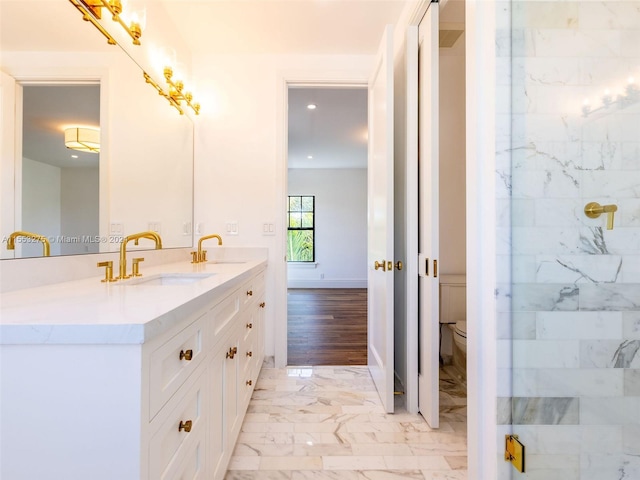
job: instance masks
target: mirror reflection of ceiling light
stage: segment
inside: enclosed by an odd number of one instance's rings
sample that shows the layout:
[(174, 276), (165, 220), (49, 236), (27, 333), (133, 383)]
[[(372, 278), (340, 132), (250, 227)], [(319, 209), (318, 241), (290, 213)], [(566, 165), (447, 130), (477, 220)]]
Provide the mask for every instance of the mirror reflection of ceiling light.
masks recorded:
[(67, 148), (84, 152), (99, 153), (100, 149), (100, 130), (98, 129), (82, 127), (71, 127), (64, 130), (65, 145)]

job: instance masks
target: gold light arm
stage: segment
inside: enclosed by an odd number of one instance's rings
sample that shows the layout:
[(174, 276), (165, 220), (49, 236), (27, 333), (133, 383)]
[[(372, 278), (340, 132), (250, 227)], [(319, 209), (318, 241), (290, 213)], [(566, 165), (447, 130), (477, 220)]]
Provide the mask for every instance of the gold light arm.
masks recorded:
[(196, 115), (199, 115), (200, 107), (199, 103), (192, 102), (193, 98), (192, 94), (189, 92), (183, 92), (184, 86), (183, 81), (175, 81), (172, 79), (173, 75), (173, 71), (171, 67), (165, 67), (164, 71), (165, 81), (170, 85), (169, 92), (170, 97), (179, 104), (181, 101), (185, 101), (190, 108), (192, 108)]
[(134, 22), (127, 26), (120, 16), (122, 12), (122, 5), (120, 0), (78, 0), (77, 3), (81, 3), (96, 19), (102, 19), (101, 9), (105, 8), (112, 14), (112, 20), (120, 24), (122, 27), (132, 39), (134, 45), (140, 45), (140, 39), (142, 35), (141, 27), (138, 23)]
[[(92, 16), (93, 10), (87, 10), (87, 6), (82, 2), (78, 0), (68, 0), (83, 14), (83, 20), (89, 22), (105, 36), (109, 45), (116, 45), (116, 41), (102, 26), (96, 19), (94, 13)], [(100, 16), (96, 17), (100, 19)]]
[(170, 104), (178, 110), (181, 115), (185, 113), (184, 112), (179, 103), (172, 97), (161, 88), (147, 73), (143, 71), (143, 75), (145, 79), (146, 83), (150, 84), (155, 88), (159, 95), (163, 96), (164, 98), (168, 100)]
[(44, 236), (39, 234), (23, 231), (17, 231), (10, 234), (7, 243), (7, 250), (15, 250), (15, 242), (16, 238), (21, 237), (30, 238), (37, 241), (41, 242), (43, 245), (43, 256), (50, 256), (50, 243), (48, 239)]

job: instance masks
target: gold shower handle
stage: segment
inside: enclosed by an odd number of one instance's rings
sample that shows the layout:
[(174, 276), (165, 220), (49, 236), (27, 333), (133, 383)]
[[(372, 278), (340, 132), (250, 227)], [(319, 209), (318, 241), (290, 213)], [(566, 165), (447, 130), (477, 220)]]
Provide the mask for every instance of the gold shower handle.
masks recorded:
[(607, 205), (601, 205), (596, 202), (591, 202), (585, 205), (584, 211), (587, 217), (592, 218), (599, 218), (602, 213), (607, 213), (607, 229), (612, 231), (614, 220), (614, 214), (618, 209), (617, 205), (613, 204)]

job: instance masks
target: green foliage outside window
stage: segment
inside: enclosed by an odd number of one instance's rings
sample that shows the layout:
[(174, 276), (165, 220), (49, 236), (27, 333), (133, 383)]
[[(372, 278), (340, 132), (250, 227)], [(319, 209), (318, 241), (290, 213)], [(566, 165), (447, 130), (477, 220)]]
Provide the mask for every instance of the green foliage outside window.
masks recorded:
[(289, 196), (288, 209), (288, 227), (287, 250), (287, 261), (292, 262), (313, 262), (315, 258), (314, 232), (315, 196)]

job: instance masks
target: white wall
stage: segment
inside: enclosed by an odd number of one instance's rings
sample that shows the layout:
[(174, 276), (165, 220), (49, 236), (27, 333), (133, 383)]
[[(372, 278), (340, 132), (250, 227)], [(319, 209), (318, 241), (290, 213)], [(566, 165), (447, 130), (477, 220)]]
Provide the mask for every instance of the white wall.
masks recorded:
[(451, 49), (440, 48), (440, 192), (440, 217), (440, 270), (442, 274), (466, 274), (466, 215), (465, 124), (465, 73), (464, 34)]
[[(55, 237), (60, 235), (61, 212), (61, 169), (44, 163), (31, 160), (27, 158), (23, 158), (22, 172), (23, 176), (22, 199), (22, 230), (45, 235), (49, 237)], [(43, 251), (41, 242), (26, 241), (22, 238), (17, 240), (27, 242), (21, 244), (22, 250), (21, 257), (42, 256)], [(60, 254), (60, 243), (53, 241), (51, 245), (51, 255)]]
[[(62, 168), (61, 173), (61, 191), (60, 195), (61, 215), (61, 225), (60, 230), (63, 237), (77, 238), (90, 237), (97, 238), (99, 234), (99, 173), (98, 168)], [(99, 252), (99, 242), (83, 241), (73, 242), (63, 242), (60, 247), (60, 254), (95, 253)]]
[(290, 288), (366, 288), (367, 284), (367, 169), (288, 169), (288, 195), (315, 195), (315, 266), (288, 264), (288, 284)]

